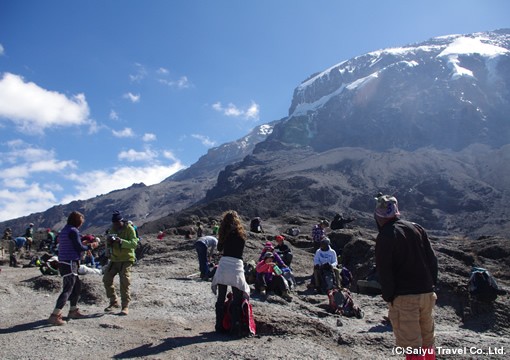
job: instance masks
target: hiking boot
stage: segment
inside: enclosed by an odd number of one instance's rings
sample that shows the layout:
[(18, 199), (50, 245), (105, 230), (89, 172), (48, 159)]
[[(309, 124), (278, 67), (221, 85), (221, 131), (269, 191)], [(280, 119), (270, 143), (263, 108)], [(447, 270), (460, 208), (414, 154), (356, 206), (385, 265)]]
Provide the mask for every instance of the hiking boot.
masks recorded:
[(292, 300), (292, 298), (288, 290), (286, 291), (282, 294), (282, 298), (289, 302), (293, 301)]
[(266, 289), (267, 288), (263, 286), (261, 287), (260, 288), (260, 295), (264, 297), (267, 296)]
[(120, 308), (120, 304), (117, 299), (117, 301), (113, 302), (111, 302), (109, 306), (104, 309), (104, 311), (109, 312), (113, 311), (116, 308)]
[(85, 317), (86, 316), (80, 313), (78, 308), (70, 310), (67, 317), (69, 318), (67, 319), (80, 319)]
[(125, 316), (129, 314), (129, 311), (127, 306), (124, 306), (119, 314), (120, 315)]
[(51, 324), (60, 326), (68, 324), (64, 321), (62, 319), (62, 315), (60, 314), (51, 314), (48, 320), (48, 323)]

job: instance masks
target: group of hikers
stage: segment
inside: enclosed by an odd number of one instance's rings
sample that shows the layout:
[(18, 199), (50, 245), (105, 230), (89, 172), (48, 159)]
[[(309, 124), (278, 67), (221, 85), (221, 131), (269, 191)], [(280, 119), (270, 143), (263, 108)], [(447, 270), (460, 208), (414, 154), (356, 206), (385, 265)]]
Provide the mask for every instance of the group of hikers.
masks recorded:
[[(18, 258), (24, 255), (23, 250), (25, 250), (29, 256), (32, 248), (34, 229), (34, 224), (30, 223), (26, 229), (24, 235), (13, 238), (12, 235), (12, 231), (10, 227), (7, 227), (4, 231), (2, 239), (8, 241), (9, 263), (9, 267), (21, 267)], [(52, 251), (56, 245), (55, 238), (55, 234), (49, 229), (47, 229), (47, 238), (41, 241), (39, 246), (39, 250), (46, 248), (50, 249)]]
[[(421, 226), (400, 219), (397, 199), (392, 196), (377, 194), (374, 216), (379, 232), (376, 241), (375, 260), (383, 297), (388, 304), (390, 320), (392, 324), (397, 346), (413, 349), (412, 356), (419, 355), (423, 359), (435, 359), (433, 346), (435, 338), (433, 312), (436, 299), (434, 288), (437, 282), (438, 264), (425, 230)], [(216, 316), (215, 330), (219, 333), (229, 332), (232, 336), (241, 336), (247, 329), (254, 334), (254, 322), (251, 315), (250, 288), (246, 279), (243, 258), (246, 236), (240, 217), (236, 211), (230, 210), (222, 214), (221, 223), (214, 229), (217, 236), (199, 236), (195, 243), (199, 264), (201, 279), (208, 279), (213, 272), (211, 289), (217, 296), (215, 308)], [(135, 260), (135, 250), (138, 244), (138, 237), (134, 227), (116, 210), (111, 219), (112, 224), (106, 239), (106, 249), (109, 260), (103, 271), (103, 282), (109, 303), (105, 311), (110, 312), (120, 308), (120, 315), (129, 315), (131, 270)], [(97, 248), (98, 242), (96, 238), (82, 239), (78, 230), (84, 222), (84, 215), (74, 210), (67, 219), (67, 224), (58, 235), (58, 269), (63, 281), (62, 291), (47, 322), (56, 325), (66, 325), (61, 315), (66, 302), (70, 302), (69, 319), (78, 319), (84, 317), (77, 307), (81, 286), (78, 271), (83, 254)], [(260, 255), (256, 268), (255, 289), (264, 297), (269, 291), (281, 296), (288, 301), (292, 300), (287, 279), (283, 274), (285, 269), (289, 270), (293, 259), (292, 251), (280, 234), (276, 239), (277, 247), (270, 242), (266, 243)], [(330, 224), (325, 219), (312, 228), (312, 239), (314, 251), (314, 267), (310, 285), (320, 291), (326, 277), (320, 275), (328, 268), (338, 268), (337, 254), (331, 247), (325, 231)], [(11, 238), (9, 246), (18, 249), (25, 245), (29, 237), (33, 239), (33, 224), (30, 224), (32, 233), (17, 242)], [(334, 220), (341, 229), (346, 223), (356, 220), (353, 216), (345, 220), (340, 213)], [(212, 270), (209, 266), (215, 249), (222, 253), (218, 263)], [(114, 278), (118, 273), (120, 281), (120, 302), (114, 287)], [(336, 276), (336, 286), (342, 288), (341, 277)], [(263, 231), (260, 222), (256, 231)], [(337, 292), (328, 293), (332, 299)], [(226, 296), (229, 285), (232, 293)]]
[[(406, 358), (435, 359), (434, 343), (435, 339), (433, 310), (437, 297), (434, 290), (437, 283), (438, 271), (437, 259), (424, 228), (417, 224), (400, 219), (397, 199), (393, 196), (377, 194), (374, 216), (379, 233), (376, 240), (376, 266), (382, 289), (382, 297), (388, 303), (389, 315), (396, 341), (397, 346), (413, 350), (406, 353)], [(243, 302), (249, 299), (250, 291), (243, 268), (243, 252), (246, 239), (245, 233), (238, 215), (235, 211), (228, 211), (223, 215), (218, 236), (217, 249), (223, 253), (212, 281), (212, 291), (218, 294), (216, 305), (216, 331), (221, 333), (227, 331), (236, 336), (242, 332), (242, 320), (245, 307)], [(312, 229), (312, 236), (315, 252), (312, 285), (317, 288), (321, 280), (321, 269), (338, 266), (336, 253), (331, 246), (324, 229), (330, 225), (327, 221), (322, 221)], [(283, 278), (277, 275), (280, 266), (287, 265), (280, 259), (278, 262), (271, 243), (267, 243), (257, 265), (258, 274), (256, 286), (262, 294), (269, 288), (268, 279)], [(271, 289), (286, 290), (281, 280), (276, 280)], [(224, 320), (226, 308), (230, 310), (230, 323), (226, 329)], [(225, 303), (228, 285), (232, 288), (232, 299)], [(346, 221), (355, 221), (352, 216)], [(340, 215), (337, 220), (344, 218)]]

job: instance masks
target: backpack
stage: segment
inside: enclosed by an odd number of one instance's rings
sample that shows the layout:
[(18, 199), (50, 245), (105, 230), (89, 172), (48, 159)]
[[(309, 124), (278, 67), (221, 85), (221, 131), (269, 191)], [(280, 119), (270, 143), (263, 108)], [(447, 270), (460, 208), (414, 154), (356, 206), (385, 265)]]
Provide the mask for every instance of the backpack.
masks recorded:
[(339, 276), (340, 277), (336, 279), (340, 281), (341, 287), (348, 287), (351, 283), (353, 279), (352, 273), (345, 267), (341, 265), (339, 265), (338, 269), (334, 269), (338, 272)]
[(254, 217), (256, 218), (252, 218), (250, 224), (250, 231), (253, 232), (258, 233), (262, 232), (261, 227), (261, 218), (259, 217)]
[(345, 289), (333, 289), (328, 292), (329, 304), (330, 308), (333, 313), (342, 315), (348, 317), (352, 317), (354, 316), (359, 319), (363, 318), (364, 314), (362, 310), (354, 304), (351, 293)]
[(336, 277), (334, 269), (329, 263), (324, 263), (326, 264), (321, 265), (319, 269), (320, 281), (320, 287), (323, 293), (327, 294), (330, 290), (338, 288), (337, 284), (336, 283)]
[(256, 279), (257, 272), (256, 269), (256, 265), (257, 265), (254, 260), (249, 260), (246, 264), (244, 270), (245, 278), (247, 283), (250, 284), (254, 284)]
[(490, 274), (486, 269), (481, 268), (473, 267), (471, 271), (470, 277), (467, 284), (470, 297), (476, 300), (483, 302), (490, 302), (495, 301), (498, 295), (505, 295), (507, 292), (499, 288), (499, 287), (496, 281)]
[(294, 236), (298, 236), (300, 232), (300, 229), (296, 227), (291, 228), (287, 229), (286, 233), (289, 235)]
[(292, 290), (296, 285), (295, 281), (294, 276), (291, 269), (287, 267), (281, 269), (282, 273), (282, 275), (287, 282), (289, 287), (289, 290)]
[[(254, 321), (253, 316), (252, 306), (247, 299), (243, 298), (241, 305), (241, 329), (238, 329), (240, 334), (234, 334), (232, 335), (247, 336), (251, 336), (256, 334), (256, 326)], [(226, 309), (222, 324), (224, 329), (231, 332), (231, 322), (230, 320), (231, 316), (233, 295), (230, 292), (227, 296), (228, 299), (225, 303), (225, 309)]]

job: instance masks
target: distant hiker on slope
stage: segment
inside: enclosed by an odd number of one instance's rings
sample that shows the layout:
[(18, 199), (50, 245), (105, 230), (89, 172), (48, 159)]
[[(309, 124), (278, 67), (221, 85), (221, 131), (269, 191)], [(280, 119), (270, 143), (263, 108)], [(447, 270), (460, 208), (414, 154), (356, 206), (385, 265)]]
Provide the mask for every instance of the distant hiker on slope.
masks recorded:
[(218, 238), (218, 251), (223, 252), (223, 256), (220, 260), (211, 287), (213, 292), (218, 294), (216, 305), (216, 323), (215, 328), (216, 332), (221, 333), (226, 331), (223, 325), (223, 321), (225, 314), (225, 301), (227, 293), (227, 286), (231, 286), (233, 294), (232, 311), (230, 318), (231, 325), (230, 330), (230, 334), (234, 336), (240, 336), (241, 332), (241, 304), (243, 296), (248, 300), (250, 296), (250, 288), (246, 282), (244, 273), (243, 254), (246, 238), (239, 216), (236, 211), (230, 210), (223, 214), (219, 229)]
[(409, 348), (413, 350), (412, 354), (407, 354), (405, 359), (435, 359), (434, 345), (435, 337), (433, 310), (437, 297), (434, 292), (434, 288), (437, 282), (438, 270), (437, 258), (432, 248), (426, 232), (420, 225), (399, 219), (398, 201), (394, 196), (384, 195), (378, 197), (374, 216), (379, 230), (375, 250), (377, 271), (382, 289), (382, 297), (389, 305), (389, 317), (392, 324), (397, 346), (405, 349)]
[(24, 246), (27, 240), (25, 237), (17, 237), (9, 241), (9, 266), (12, 267), (20, 267), (17, 260), (16, 253), (20, 253), (21, 254), (23, 250), (23, 246)]

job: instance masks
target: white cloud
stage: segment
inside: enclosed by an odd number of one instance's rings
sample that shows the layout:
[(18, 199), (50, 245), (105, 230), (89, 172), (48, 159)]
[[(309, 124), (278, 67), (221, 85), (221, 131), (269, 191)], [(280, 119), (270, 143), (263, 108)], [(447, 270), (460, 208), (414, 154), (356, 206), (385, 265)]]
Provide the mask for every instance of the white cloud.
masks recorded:
[(4, 46), (3, 48), (2, 44), (0, 44), (0, 56), (5, 55)]
[(5, 118), (12, 121), (19, 127), (21, 131), (28, 133), (43, 133), (44, 129), (55, 126), (68, 126), (88, 124), (89, 108), (84, 95), (80, 94), (68, 98), (64, 95), (54, 91), (49, 91), (40, 87), (32, 82), (25, 83), (22, 77), (9, 73), (4, 73), (3, 77), (0, 81), (0, 118)]
[(168, 151), (164, 151), (163, 154), (164, 157), (171, 160), (179, 162), (177, 161), (179, 161), (175, 156), (173, 153), (173, 152), (166, 150)]
[(111, 171), (103, 171), (99, 170), (90, 172), (87, 172), (87, 176), (75, 174), (71, 178), (79, 184), (75, 187), (78, 191), (76, 194), (67, 196), (62, 200), (63, 204), (80, 199), (88, 199), (97, 195), (108, 193), (112, 191), (129, 187), (134, 183), (138, 183), (142, 182), (147, 186), (157, 184), (176, 172), (185, 168), (179, 161), (175, 161), (172, 165), (159, 165), (144, 167), (122, 167), (114, 169)]
[(136, 161), (149, 161), (157, 157), (157, 153), (149, 149), (146, 149), (146, 150), (142, 152), (138, 152), (132, 149), (119, 153), (118, 158), (120, 160), (126, 160), (131, 162)]
[(113, 135), (116, 137), (124, 138), (127, 137), (135, 137), (135, 135), (131, 128), (125, 128), (124, 130), (118, 131), (112, 130)]
[(0, 173), (0, 181), (1, 185), (0, 196), (0, 221), (15, 218), (39, 211), (43, 211), (56, 204), (54, 192), (63, 190), (61, 186), (57, 184), (45, 184), (41, 186), (39, 182), (47, 176), (56, 177), (62, 177), (64, 172), (78, 168), (75, 161), (60, 161), (56, 159), (53, 151), (35, 148), (20, 140), (13, 140), (6, 143), (10, 150), (4, 153), (0, 153), (0, 158), (4, 159)]
[(246, 120), (250, 120), (259, 121), (259, 105), (252, 101), (252, 103), (248, 109), (244, 110), (239, 108), (235, 105), (230, 103), (225, 107), (222, 106), (221, 102), (218, 102), (212, 105), (212, 108), (217, 111), (222, 113), (227, 116), (231, 117), (240, 118)]
[(112, 109), (110, 112), (109, 117), (110, 119), (114, 120), (118, 120), (119, 118), (117, 113)]
[(123, 95), (123, 97), (128, 99), (135, 103), (139, 102), (140, 100), (141, 95), (140, 94), (136, 95), (132, 94), (131, 92), (128, 93)]
[(193, 85), (189, 80), (187, 76), (183, 76), (178, 80), (174, 80), (158, 79), (158, 81), (164, 84), (172, 87), (176, 87), (180, 89), (184, 89), (193, 87)]
[(195, 134), (191, 134), (191, 137), (195, 138), (201, 141), (204, 146), (211, 147), (215, 146), (216, 144), (215, 142), (210, 140), (209, 137), (203, 135)]
[(138, 63), (135, 63), (136, 70), (136, 74), (134, 75), (129, 75), (129, 77), (132, 82), (137, 81), (141, 81), (147, 74), (147, 72), (144, 66)]
[(142, 138), (144, 142), (155, 141), (156, 139), (156, 135), (154, 134), (149, 133), (145, 133)]
[(29, 214), (36, 212), (43, 211), (55, 205), (56, 199), (52, 191), (42, 189), (37, 182), (25, 187), (22, 191), (12, 191), (8, 189), (4, 189), (0, 190), (0, 221), (17, 218)]
[(161, 69), (160, 67), (157, 71), (158, 74), (167, 75), (169, 74), (169, 70), (161, 67)]

